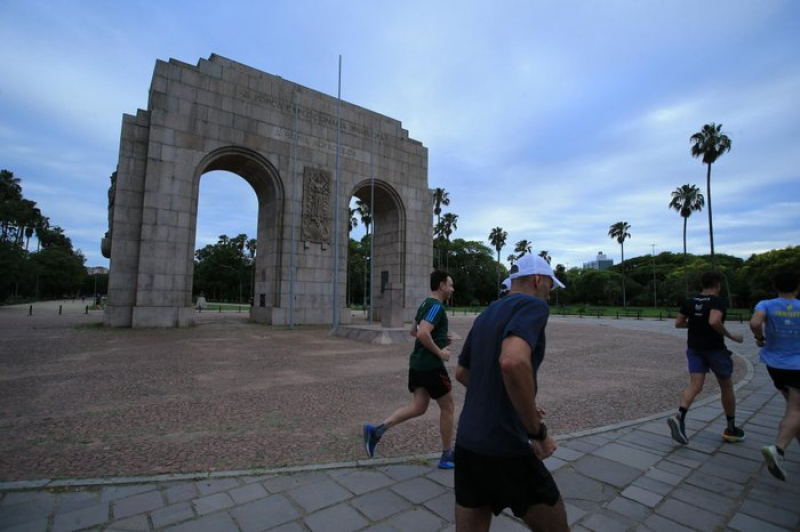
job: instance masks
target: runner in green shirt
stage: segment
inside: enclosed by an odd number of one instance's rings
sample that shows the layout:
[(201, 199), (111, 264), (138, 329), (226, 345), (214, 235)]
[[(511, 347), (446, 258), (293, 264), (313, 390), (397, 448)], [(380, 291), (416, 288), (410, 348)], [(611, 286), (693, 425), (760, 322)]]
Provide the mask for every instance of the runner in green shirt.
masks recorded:
[(447, 272), (437, 270), (432, 273), (430, 278), (431, 294), (419, 307), (410, 333), (416, 337), (414, 348), (411, 354), (409, 364), (408, 389), (413, 395), (411, 402), (397, 410), (378, 425), (365, 424), (363, 433), (367, 452), (370, 457), (374, 457), (377, 444), (386, 431), (397, 424), (422, 415), (426, 412), (431, 399), (436, 400), (440, 408), (440, 427), (443, 452), (438, 466), (443, 469), (450, 469), (454, 467), (453, 441), (454, 418), (454, 403), (451, 392), (452, 386), (450, 378), (444, 364), (450, 357), (448, 329), (448, 321), (444, 305), (454, 291), (452, 279)]

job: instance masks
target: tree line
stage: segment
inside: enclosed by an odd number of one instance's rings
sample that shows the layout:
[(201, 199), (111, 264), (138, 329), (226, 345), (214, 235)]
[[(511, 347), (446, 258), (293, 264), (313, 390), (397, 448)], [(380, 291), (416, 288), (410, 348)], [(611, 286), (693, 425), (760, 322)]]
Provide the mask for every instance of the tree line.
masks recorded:
[[(89, 277), (84, 266), (85, 258), (80, 250), (75, 250), (70, 239), (61, 227), (50, 224), (50, 219), (41, 212), (35, 201), (25, 198), (21, 182), (12, 172), (0, 169), (0, 302), (17, 302), (29, 300), (93, 295), (95, 283), (100, 280), (100, 288), (105, 292), (107, 277), (100, 279)], [(32, 238), (36, 243), (35, 251), (30, 249)]]

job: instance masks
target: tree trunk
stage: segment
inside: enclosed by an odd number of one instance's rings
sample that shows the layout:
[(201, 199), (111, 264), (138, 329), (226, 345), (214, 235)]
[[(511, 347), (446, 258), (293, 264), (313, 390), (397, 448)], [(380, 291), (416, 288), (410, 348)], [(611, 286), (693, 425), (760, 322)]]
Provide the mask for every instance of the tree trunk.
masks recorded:
[(711, 184), (711, 163), (708, 163), (707, 176), (707, 202), (708, 212), (709, 228), (710, 246), (711, 268), (713, 271), (715, 268), (714, 243), (712, 213), (710, 182)]
[(688, 217), (684, 217), (683, 228), (683, 261), (684, 273), (685, 289), (686, 297), (689, 297), (688, 277), (687, 266), (687, 227)]
[(622, 284), (623, 308), (626, 308), (626, 297), (625, 282), (624, 259), (624, 244), (620, 242), (621, 248), (621, 262)]

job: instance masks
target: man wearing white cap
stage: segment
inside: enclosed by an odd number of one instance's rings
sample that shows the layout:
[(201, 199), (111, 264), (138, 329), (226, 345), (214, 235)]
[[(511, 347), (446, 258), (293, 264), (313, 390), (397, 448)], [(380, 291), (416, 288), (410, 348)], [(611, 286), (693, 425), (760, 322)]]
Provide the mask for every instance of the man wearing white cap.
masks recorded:
[(468, 388), (458, 426), (455, 455), (456, 530), (460, 532), (481, 532), (489, 530), (492, 517), (509, 508), (533, 530), (567, 531), (568, 527), (563, 500), (553, 478), (542, 462), (556, 450), (556, 442), (548, 433), (542, 418), (545, 412), (536, 405), (537, 371), (544, 357), (545, 329), (549, 315), (548, 298), (553, 287), (564, 287), (545, 259), (527, 253), (511, 269), (511, 289), (508, 295), (492, 303), (475, 321), (459, 357), (456, 379)]

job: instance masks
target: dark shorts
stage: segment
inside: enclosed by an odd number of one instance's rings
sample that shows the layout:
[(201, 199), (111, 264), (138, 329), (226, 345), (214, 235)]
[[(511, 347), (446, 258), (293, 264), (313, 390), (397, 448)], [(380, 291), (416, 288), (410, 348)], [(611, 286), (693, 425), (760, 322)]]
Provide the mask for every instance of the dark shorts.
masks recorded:
[(498, 516), (505, 508), (510, 508), (515, 516), (521, 518), (526, 514), (531, 506), (542, 504), (553, 506), (560, 500), (560, 493), (552, 476), (542, 462), (533, 455), (520, 457), (493, 457), (476, 454), (456, 445), (454, 479), (456, 503), (465, 508), (475, 508), (490, 507), (493, 513)]
[(418, 388), (423, 388), (427, 391), (431, 398), (435, 400), (442, 397), (451, 391), (452, 387), (452, 383), (448, 373), (444, 366), (436, 369), (424, 371), (415, 370), (410, 368), (408, 375), (408, 390), (413, 393)]
[(773, 381), (774, 385), (777, 389), (788, 393), (788, 388), (794, 388), (800, 390), (800, 370), (791, 370), (775, 368), (767, 366), (768, 372)]
[(690, 373), (708, 373), (709, 370), (713, 372), (716, 377), (720, 379), (726, 379), (731, 378), (733, 371), (733, 363), (731, 350), (723, 349), (699, 350), (688, 347), (686, 352), (688, 364), (688, 369)]

